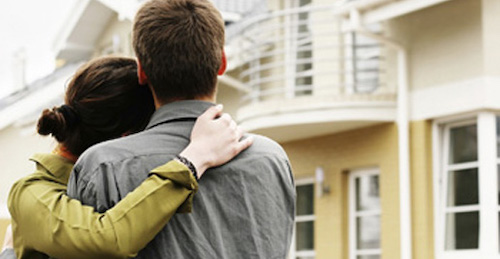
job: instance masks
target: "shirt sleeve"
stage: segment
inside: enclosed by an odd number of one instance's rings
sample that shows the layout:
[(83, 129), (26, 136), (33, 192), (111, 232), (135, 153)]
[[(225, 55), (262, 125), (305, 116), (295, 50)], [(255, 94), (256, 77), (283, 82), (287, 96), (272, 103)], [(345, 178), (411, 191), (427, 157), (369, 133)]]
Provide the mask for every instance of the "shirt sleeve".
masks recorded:
[(180, 207), (185, 212), (190, 211), (193, 196), (199, 186), (187, 167), (176, 161), (171, 161), (151, 171), (150, 176), (138, 187), (112, 208), (104, 213), (96, 213), (92, 207), (83, 205), (78, 200), (72, 199), (65, 195), (66, 186), (53, 180), (54, 176), (39, 171), (14, 185), (9, 196), (9, 208), (16, 224), (14, 236), (18, 234), (23, 235), (23, 247), (16, 247), (16, 252), (21, 259), (25, 249), (31, 249), (43, 252), (53, 257), (60, 258), (115, 258), (134, 257), (139, 250), (145, 247), (164, 226)]

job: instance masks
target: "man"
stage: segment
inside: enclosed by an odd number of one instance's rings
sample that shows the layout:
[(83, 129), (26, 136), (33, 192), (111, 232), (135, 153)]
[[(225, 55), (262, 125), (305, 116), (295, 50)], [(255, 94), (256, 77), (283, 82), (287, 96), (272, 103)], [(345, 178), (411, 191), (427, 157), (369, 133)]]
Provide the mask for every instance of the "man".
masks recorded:
[[(226, 60), (223, 50), (224, 42), (224, 23), (220, 14), (208, 0), (153, 0), (148, 2), (139, 10), (134, 24), (133, 43), (138, 60), (140, 82), (151, 86), (157, 110), (144, 132), (102, 144), (90, 149), (81, 156), (74, 169), (68, 190), (69, 194), (102, 212), (110, 208), (145, 179), (149, 171), (180, 152), (188, 144), (190, 132), (196, 118), (215, 102), (217, 76), (225, 72)], [(199, 190), (194, 199), (192, 214), (177, 214), (149, 245), (139, 254), (137, 258), (258, 258), (269, 259), (286, 257), (291, 240), (295, 206), (295, 196), (293, 180), (287, 156), (279, 144), (260, 136), (255, 136), (253, 145), (230, 162), (220, 167), (209, 170), (199, 182)]]

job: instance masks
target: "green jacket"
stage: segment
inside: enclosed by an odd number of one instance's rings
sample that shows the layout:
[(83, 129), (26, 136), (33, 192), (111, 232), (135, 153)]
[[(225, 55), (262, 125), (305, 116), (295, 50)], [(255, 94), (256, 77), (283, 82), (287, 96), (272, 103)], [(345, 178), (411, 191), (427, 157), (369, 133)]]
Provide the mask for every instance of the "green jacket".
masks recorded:
[(96, 213), (92, 207), (83, 205), (78, 200), (70, 199), (66, 194), (66, 187), (73, 163), (60, 156), (52, 154), (36, 154), (30, 159), (36, 163), (36, 172), (16, 182), (12, 188), (9, 195), (8, 204), (12, 219), (15, 250), (18, 258), (45, 258), (49, 256), (62, 259), (67, 258), (120, 258), (133, 257), (152, 240), (176, 212), (191, 212), (193, 196), (198, 188), (197, 182), (187, 167), (181, 163), (174, 160), (152, 170), (149, 177), (137, 188), (113, 207), (104, 213)]

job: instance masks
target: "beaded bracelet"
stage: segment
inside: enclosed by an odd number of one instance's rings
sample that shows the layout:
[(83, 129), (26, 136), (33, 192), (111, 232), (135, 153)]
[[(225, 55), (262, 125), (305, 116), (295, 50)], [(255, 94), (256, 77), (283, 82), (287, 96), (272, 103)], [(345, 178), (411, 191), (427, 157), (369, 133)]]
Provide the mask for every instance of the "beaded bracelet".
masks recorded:
[(196, 180), (198, 180), (198, 174), (196, 168), (191, 161), (184, 157), (179, 155), (177, 155), (176, 158), (179, 162), (183, 163), (192, 173)]

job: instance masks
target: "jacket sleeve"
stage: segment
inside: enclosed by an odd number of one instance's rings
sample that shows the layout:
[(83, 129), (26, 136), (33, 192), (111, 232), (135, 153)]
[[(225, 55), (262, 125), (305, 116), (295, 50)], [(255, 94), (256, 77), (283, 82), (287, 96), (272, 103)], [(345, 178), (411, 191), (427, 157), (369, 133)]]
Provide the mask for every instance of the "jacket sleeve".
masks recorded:
[(193, 196), (198, 187), (197, 183), (188, 168), (176, 161), (172, 161), (151, 171), (150, 176), (137, 188), (129, 194), (112, 208), (103, 213), (96, 213), (92, 207), (83, 205), (77, 200), (69, 198), (65, 193), (66, 186), (55, 181), (53, 176), (40, 170), (15, 184), (9, 196), (9, 208), (16, 226), (14, 231), (22, 235), (23, 243), (20, 247), (16, 247), (16, 252), (21, 259), (24, 250), (30, 249), (36, 250), (57, 258), (117, 258), (132, 257), (148, 244), (164, 226), (180, 207), (186, 212), (190, 211)]

